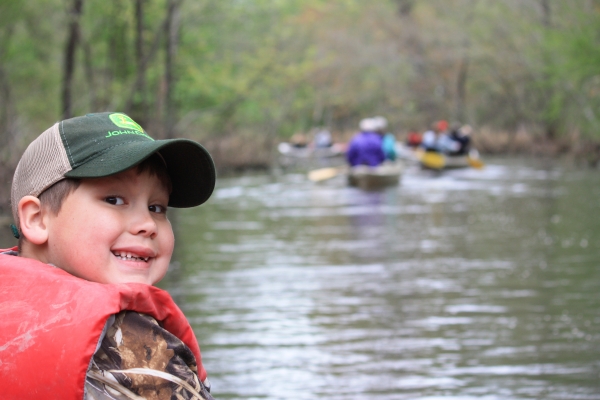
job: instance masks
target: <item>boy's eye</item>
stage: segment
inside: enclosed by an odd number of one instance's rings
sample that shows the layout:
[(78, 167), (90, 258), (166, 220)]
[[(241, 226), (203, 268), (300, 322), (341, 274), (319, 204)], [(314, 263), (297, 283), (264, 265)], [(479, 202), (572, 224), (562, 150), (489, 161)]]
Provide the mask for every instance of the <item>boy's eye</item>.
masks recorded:
[(124, 203), (124, 202), (123, 198), (116, 196), (110, 196), (105, 198), (105, 201), (110, 204), (115, 205), (123, 205)]
[(156, 213), (165, 213), (167, 208), (161, 205), (150, 205), (149, 208), (150, 211)]

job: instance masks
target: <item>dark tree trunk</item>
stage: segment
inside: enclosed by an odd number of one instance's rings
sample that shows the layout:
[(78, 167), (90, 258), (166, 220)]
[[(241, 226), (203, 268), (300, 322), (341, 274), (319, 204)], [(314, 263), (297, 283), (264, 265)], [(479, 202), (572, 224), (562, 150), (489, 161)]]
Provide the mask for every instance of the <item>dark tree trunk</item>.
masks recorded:
[[(10, 81), (6, 73), (4, 66), (1, 62), (1, 60), (5, 59), (4, 55), (6, 52), (7, 43), (1, 43), (0, 46), (0, 149), (5, 149), (10, 140), (12, 131), (12, 119), (13, 113), (11, 109), (12, 105)], [(9, 39), (12, 35), (13, 30), (10, 26), (6, 31), (5, 40), (9, 43)], [(0, 156), (0, 161), (3, 161), (1, 157)]]
[(90, 110), (95, 111), (99, 110), (98, 100), (96, 90), (96, 86), (94, 78), (94, 74), (92, 58), (92, 51), (89, 43), (85, 42), (81, 45), (84, 53), (84, 66), (85, 74), (87, 82), (89, 89), (89, 100)]
[(401, 17), (405, 17), (409, 16), (413, 8), (414, 4), (414, 0), (396, 0), (397, 2), (398, 8), (398, 12)]
[[(154, 59), (161, 45), (161, 41), (165, 35), (171, 17), (167, 14), (164, 19), (154, 33), (151, 40), (145, 45), (143, 22), (143, 0), (137, 0), (136, 5), (136, 64), (136, 75), (132, 85), (126, 102), (125, 111), (129, 113), (139, 123), (146, 128), (156, 119), (160, 119), (160, 112), (156, 113), (156, 118), (150, 116), (148, 109), (147, 86), (146, 73), (148, 66)], [(159, 96), (156, 101), (158, 106), (163, 102), (162, 95), (164, 83), (162, 81), (159, 87)], [(140, 99), (144, 100), (140, 103)]]
[(165, 29), (166, 39), (165, 66), (165, 75), (164, 79), (165, 85), (165, 100), (164, 133), (166, 138), (171, 138), (175, 136), (175, 131), (176, 111), (173, 99), (173, 92), (175, 81), (174, 67), (179, 37), (179, 13), (180, 1), (176, 0), (168, 0), (167, 21)]
[(551, 10), (550, 5), (548, 0), (540, 0), (542, 9), (542, 22), (545, 27), (550, 27), (551, 25)]
[(147, 63), (145, 59), (146, 55), (144, 49), (144, 6), (145, 0), (136, 0), (135, 5), (136, 35), (135, 45), (136, 59), (136, 77), (135, 94), (132, 100), (131, 108), (133, 116), (142, 126), (146, 126), (148, 117), (146, 93), (146, 75)]
[(73, 0), (71, 11), (69, 13), (69, 31), (64, 56), (64, 63), (62, 89), (62, 114), (63, 118), (68, 118), (72, 117), (72, 84), (75, 68), (75, 60), (76, 52), (80, 38), (80, 26), (79, 24), (83, 6), (83, 0)]
[[(551, 9), (550, 4), (548, 0), (540, 0), (540, 4), (542, 9), (542, 25), (547, 29), (552, 29), (551, 20)], [(556, 121), (550, 120), (545, 120), (545, 135), (547, 139), (551, 141), (555, 139), (557, 133), (556, 130)], [(546, 90), (545, 98), (547, 103), (553, 96), (555, 92), (553, 87), (549, 86)], [(543, 55), (546, 60), (545, 64), (550, 65), (553, 61), (548, 57), (547, 53)], [(549, 75), (547, 72), (543, 72), (543, 78), (544, 82), (549, 82)]]
[(456, 112), (456, 120), (463, 122), (465, 121), (466, 88), (467, 78), (468, 77), (469, 57), (465, 54), (462, 59), (460, 64), (457, 79), (457, 83)]
[(0, 65), (0, 141), (0, 148), (5, 148), (10, 141), (12, 130), (11, 118), (13, 114), (11, 110), (12, 101), (11, 100), (11, 93), (9, 83), (2, 65)]

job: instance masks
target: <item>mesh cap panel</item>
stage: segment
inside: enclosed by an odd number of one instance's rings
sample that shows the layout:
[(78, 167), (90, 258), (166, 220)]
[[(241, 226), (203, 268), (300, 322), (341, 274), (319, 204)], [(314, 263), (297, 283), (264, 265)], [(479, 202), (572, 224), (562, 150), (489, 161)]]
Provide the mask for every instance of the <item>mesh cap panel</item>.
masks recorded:
[(29, 195), (37, 197), (46, 189), (55, 183), (63, 179), (65, 173), (72, 170), (59, 132), (58, 123), (57, 123), (45, 131), (28, 146), (20, 160), (15, 171), (11, 191), (11, 203), (13, 216), (18, 228), (20, 223), (17, 209), (18, 203), (22, 197)]

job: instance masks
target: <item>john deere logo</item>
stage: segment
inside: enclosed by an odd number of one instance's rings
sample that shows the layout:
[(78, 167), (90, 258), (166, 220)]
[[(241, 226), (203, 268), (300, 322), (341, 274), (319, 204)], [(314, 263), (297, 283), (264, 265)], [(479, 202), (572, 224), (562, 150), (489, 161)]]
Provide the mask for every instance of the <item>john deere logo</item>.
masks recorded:
[(138, 124), (125, 114), (118, 113), (114, 113), (109, 115), (109, 117), (113, 123), (119, 127), (138, 131), (144, 133), (144, 129)]

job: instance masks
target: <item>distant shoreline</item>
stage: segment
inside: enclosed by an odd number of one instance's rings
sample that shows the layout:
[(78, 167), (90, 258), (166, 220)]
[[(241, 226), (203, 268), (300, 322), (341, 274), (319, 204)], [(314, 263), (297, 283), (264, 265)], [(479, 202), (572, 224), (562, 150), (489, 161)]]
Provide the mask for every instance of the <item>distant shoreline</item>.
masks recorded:
[[(472, 144), (484, 158), (488, 155), (524, 156), (539, 157), (563, 157), (571, 159), (579, 165), (594, 168), (600, 166), (600, 143), (591, 139), (581, 137), (576, 133), (569, 135), (565, 134), (553, 139), (546, 138), (541, 133), (534, 133), (524, 130), (519, 130), (514, 132), (489, 129), (484, 127), (474, 132), (472, 136)], [(258, 137), (250, 139), (242, 136), (232, 136), (228, 137), (217, 137), (200, 141), (212, 156), (220, 176), (249, 171), (265, 171), (278, 165), (279, 155), (276, 148), (278, 143), (287, 140), (279, 137), (276, 143), (267, 137)], [(333, 131), (332, 135), (334, 142), (348, 142), (356, 132), (352, 131), (338, 132)], [(4, 198), (0, 198), (0, 223), (4, 223), (2, 215), (10, 215), (10, 199), (8, 195)], [(10, 194), (10, 179), (4, 178), (2, 182), (0, 192)], [(9, 172), (4, 165), (0, 165), (0, 176), (12, 177), (13, 166)], [(398, 141), (405, 141), (408, 132), (395, 132)]]

